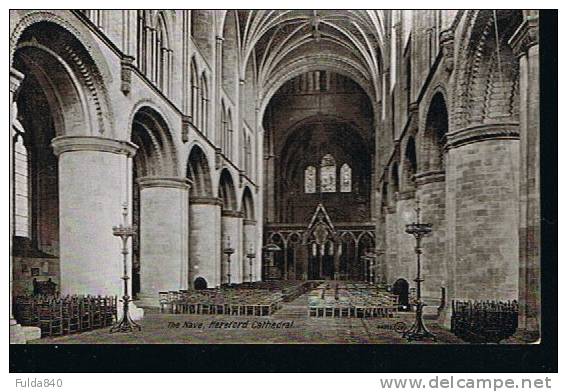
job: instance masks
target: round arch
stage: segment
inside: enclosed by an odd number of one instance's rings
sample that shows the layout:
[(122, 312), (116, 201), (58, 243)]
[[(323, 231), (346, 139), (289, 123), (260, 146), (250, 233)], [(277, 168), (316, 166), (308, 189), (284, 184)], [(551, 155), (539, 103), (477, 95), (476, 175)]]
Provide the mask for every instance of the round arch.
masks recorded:
[(103, 79), (96, 64), (83, 44), (69, 30), (54, 22), (40, 20), (31, 24), (21, 31), (13, 48), (13, 56), (11, 60), (13, 67), (24, 74), (24, 84), (26, 74), (33, 74), (48, 98), (51, 109), (54, 113), (54, 120), (59, 135), (99, 136), (104, 134), (112, 136), (113, 132), (112, 112), (105, 92)]
[(241, 207), (244, 219), (251, 220), (255, 220), (255, 216), (254, 201), (252, 193), (249, 187), (245, 186), (242, 196)]
[(213, 195), (212, 188), (210, 168), (207, 157), (202, 148), (196, 144), (191, 147), (186, 166), (186, 176), (192, 182), (191, 191), (191, 196), (196, 197), (209, 197)]
[(143, 105), (136, 110), (131, 123), (132, 125), (131, 141), (140, 148), (134, 158), (134, 163), (138, 170), (138, 176), (165, 176), (174, 177), (178, 175), (178, 169), (176, 151), (170, 129), (163, 117), (155, 108), (147, 105)]
[(223, 210), (230, 211), (238, 211), (237, 202), (235, 186), (231, 173), (228, 169), (224, 168), (221, 172), (219, 181), (218, 192), (218, 197), (222, 200), (223, 204)]
[(422, 166), (421, 171), (439, 171), (444, 169), (443, 151), (449, 126), (449, 119), (446, 101), (442, 92), (437, 92), (432, 98), (429, 105), (422, 134), (420, 151), (419, 156), (420, 165)]
[(402, 185), (404, 188), (404, 190), (410, 190), (415, 189), (415, 175), (418, 170), (417, 156), (415, 139), (414, 136), (409, 136), (406, 143), (404, 154), (403, 167), (403, 171), (402, 175), (403, 179)]
[(281, 87), (288, 81), (304, 73), (317, 70), (333, 72), (352, 79), (363, 89), (370, 100), (372, 104), (374, 118), (379, 118), (379, 113), (376, 109), (378, 106), (375, 91), (381, 91), (373, 87), (369, 76), (353, 62), (341, 57), (318, 54), (305, 56), (298, 60), (289, 63), (282, 66), (275, 74), (271, 75), (270, 82), (265, 85), (262, 89), (264, 93), (259, 100), (259, 112), (260, 118), (263, 118), (266, 109), (272, 98)]

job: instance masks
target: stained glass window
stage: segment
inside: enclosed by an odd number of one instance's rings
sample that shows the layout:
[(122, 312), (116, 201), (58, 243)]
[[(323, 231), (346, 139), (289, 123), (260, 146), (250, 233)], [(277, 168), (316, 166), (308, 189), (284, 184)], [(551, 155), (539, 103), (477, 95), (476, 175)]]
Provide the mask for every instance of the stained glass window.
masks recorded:
[(316, 191), (316, 168), (313, 166), (308, 166), (305, 170), (304, 187), (305, 185), (305, 193), (315, 193)]
[(321, 192), (336, 192), (336, 166), (334, 158), (330, 154), (326, 154), (323, 158), (321, 162)]
[(340, 175), (340, 191), (343, 192), (347, 192), (347, 193), (352, 191), (352, 171), (349, 165), (345, 163), (341, 166)]

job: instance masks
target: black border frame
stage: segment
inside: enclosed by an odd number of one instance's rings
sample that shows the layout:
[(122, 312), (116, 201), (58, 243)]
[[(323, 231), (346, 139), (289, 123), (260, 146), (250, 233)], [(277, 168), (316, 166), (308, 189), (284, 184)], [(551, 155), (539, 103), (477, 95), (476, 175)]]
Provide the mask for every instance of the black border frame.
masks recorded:
[(557, 10), (541, 10), (540, 15), (540, 83), (541, 169), (542, 245), (541, 251), (542, 261), (542, 338), (540, 344), (526, 345), (296, 345), (81, 345), (10, 345), (9, 372), (47, 372), (68, 373), (79, 372), (102, 373), (131, 372), (321, 372), (464, 372), (468, 373), (477, 372), (558, 372), (558, 366), (558, 251), (558, 190), (557, 101), (558, 51)]

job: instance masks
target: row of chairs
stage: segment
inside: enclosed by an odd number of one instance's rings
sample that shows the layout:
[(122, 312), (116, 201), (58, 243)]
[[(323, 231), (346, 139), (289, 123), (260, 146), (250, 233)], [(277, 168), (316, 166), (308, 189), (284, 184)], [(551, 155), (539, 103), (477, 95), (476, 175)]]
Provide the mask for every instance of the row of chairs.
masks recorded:
[(74, 295), (60, 298), (51, 296), (35, 296), (17, 297), (14, 304), (14, 316), (21, 325), (28, 326), (35, 326), (41, 328), (41, 337), (54, 336), (60, 336), (111, 326), (117, 320), (117, 298), (113, 296), (104, 297), (100, 296), (78, 296)]
[(281, 292), (284, 301), (288, 302), (292, 301), (309, 290), (309, 282), (302, 281), (288, 280), (276, 280), (274, 281), (259, 281), (251, 283), (247, 283), (240, 285), (235, 286), (237, 287), (241, 287), (257, 289), (274, 291)]
[(334, 285), (328, 283), (324, 283), (310, 293), (309, 298), (309, 316), (314, 317), (344, 317), (353, 318), (392, 317), (396, 314), (398, 297), (386, 291), (375, 286), (363, 283), (350, 283), (342, 282)]
[(281, 293), (268, 290), (241, 288), (222, 288), (218, 289), (210, 289), (194, 291), (186, 290), (159, 292), (160, 302), (160, 311), (163, 313), (186, 314), (216, 314), (242, 316), (242, 315), (261, 316), (267, 316), (272, 314), (280, 308), (283, 298)]
[(451, 332), (465, 341), (472, 343), (498, 343), (502, 340), (510, 337), (515, 333), (518, 325), (518, 316), (519, 306), (517, 301), (464, 301), (452, 300), (451, 328)]

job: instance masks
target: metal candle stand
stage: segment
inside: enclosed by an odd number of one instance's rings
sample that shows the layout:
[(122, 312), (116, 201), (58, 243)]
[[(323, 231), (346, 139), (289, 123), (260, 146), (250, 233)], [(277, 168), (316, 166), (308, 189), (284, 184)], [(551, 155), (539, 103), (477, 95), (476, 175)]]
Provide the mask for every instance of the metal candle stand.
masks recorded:
[(227, 273), (227, 285), (230, 286), (231, 282), (231, 255), (235, 253), (235, 251), (230, 245), (230, 237), (228, 237), (228, 245), (223, 251), (224, 254), (227, 255), (228, 270)]
[(129, 238), (135, 236), (136, 226), (127, 226), (126, 221), (128, 213), (126, 204), (123, 204), (123, 210), (122, 214), (123, 218), (123, 223), (118, 226), (113, 227), (113, 235), (121, 238), (122, 242), (123, 268), (123, 274), (122, 279), (124, 283), (124, 294), (121, 301), (123, 302), (123, 313), (120, 321), (110, 329), (110, 333), (121, 332), (132, 332), (136, 329), (141, 332), (141, 326), (132, 320), (129, 314), (129, 303), (131, 302), (128, 289), (128, 280), (130, 279), (127, 272), (127, 260), (128, 250), (127, 243)]
[(420, 223), (420, 209), (418, 205), (416, 209), (417, 217), (417, 223), (411, 223), (406, 225), (406, 233), (413, 235), (416, 240), (415, 252), (417, 257), (417, 275), (414, 280), (417, 284), (417, 288), (416, 319), (414, 323), (410, 328), (403, 332), (403, 337), (409, 341), (416, 340), (423, 340), (430, 339), (434, 341), (436, 340), (435, 335), (428, 330), (425, 325), (423, 319), (423, 309), (424, 305), (421, 299), (421, 284), (424, 280), (421, 276), (421, 253), (422, 255), (421, 242), (422, 238), (432, 232), (432, 225), (427, 223)]
[(249, 253), (248, 252), (247, 257), (249, 261), (249, 282), (251, 286), (253, 282), (253, 272), (252, 267), (253, 269), (253, 260), (256, 256), (252, 249), (251, 249)]

